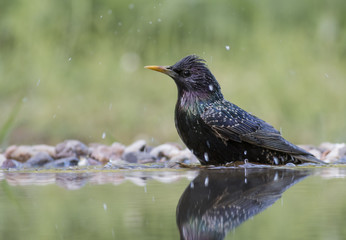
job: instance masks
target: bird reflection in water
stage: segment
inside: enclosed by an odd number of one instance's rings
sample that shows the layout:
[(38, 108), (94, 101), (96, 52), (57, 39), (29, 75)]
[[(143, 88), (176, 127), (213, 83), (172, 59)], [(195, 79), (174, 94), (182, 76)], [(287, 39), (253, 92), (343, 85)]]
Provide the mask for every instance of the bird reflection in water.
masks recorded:
[(197, 177), (191, 182), (182, 195), (177, 206), (176, 219), (180, 234), (181, 239), (223, 239), (229, 231), (235, 228), (250, 218), (264, 210), (276, 202), (281, 196), (283, 192), (293, 185), (309, 175), (309, 171), (303, 170), (264, 168), (238, 168), (234, 169), (213, 170), (211, 169), (201, 171)]

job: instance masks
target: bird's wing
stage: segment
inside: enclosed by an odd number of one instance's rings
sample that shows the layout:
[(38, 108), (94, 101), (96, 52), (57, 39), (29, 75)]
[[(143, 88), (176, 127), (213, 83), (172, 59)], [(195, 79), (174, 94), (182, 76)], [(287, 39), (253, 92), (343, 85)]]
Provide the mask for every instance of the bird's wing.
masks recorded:
[(201, 116), (202, 120), (223, 140), (231, 140), (239, 142), (244, 141), (255, 145), (273, 150), (296, 155), (305, 155), (309, 153), (284, 139), (279, 132), (270, 125), (262, 120), (254, 116), (235, 105), (224, 100), (213, 104), (208, 105)]

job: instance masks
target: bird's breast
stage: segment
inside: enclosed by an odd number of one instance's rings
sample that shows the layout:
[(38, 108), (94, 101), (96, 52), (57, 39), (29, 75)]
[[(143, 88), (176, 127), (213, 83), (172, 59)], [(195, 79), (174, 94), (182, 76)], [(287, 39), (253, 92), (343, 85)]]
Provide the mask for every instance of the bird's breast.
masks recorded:
[(200, 114), (199, 114), (197, 109), (188, 109), (177, 106), (176, 108), (175, 115), (175, 125), (177, 129), (178, 133), (186, 145), (190, 145), (189, 144), (191, 138), (195, 138), (202, 134), (202, 121), (200, 118)]

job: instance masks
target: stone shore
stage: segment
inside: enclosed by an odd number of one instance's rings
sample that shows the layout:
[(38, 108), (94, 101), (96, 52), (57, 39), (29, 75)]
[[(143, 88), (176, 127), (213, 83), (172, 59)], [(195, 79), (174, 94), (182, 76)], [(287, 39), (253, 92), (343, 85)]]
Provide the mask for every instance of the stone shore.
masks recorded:
[[(54, 146), (44, 145), (34, 145), (30, 146), (26, 145), (14, 145), (10, 146), (2, 152), (0, 152), (0, 167), (3, 169), (58, 169), (91, 167), (100, 168), (127, 168), (129, 169), (138, 167), (149, 168), (177, 168), (183, 164), (199, 164), (198, 160), (188, 149), (183, 147), (177, 143), (165, 143), (155, 147), (149, 146), (145, 140), (139, 140), (127, 146), (117, 142), (110, 145), (99, 144), (95, 143), (87, 145), (77, 140), (67, 140)], [(346, 143), (322, 143), (318, 147), (306, 145), (299, 146), (313, 154), (318, 158), (327, 163), (338, 164), (342, 164), (346, 163)]]

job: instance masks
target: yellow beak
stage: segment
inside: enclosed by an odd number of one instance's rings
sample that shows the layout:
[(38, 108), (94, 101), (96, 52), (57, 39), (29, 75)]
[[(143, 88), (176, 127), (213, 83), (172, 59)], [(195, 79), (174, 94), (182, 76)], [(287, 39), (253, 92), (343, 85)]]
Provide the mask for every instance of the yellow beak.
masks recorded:
[(166, 68), (168, 67), (162, 66), (145, 66), (145, 68), (156, 71), (167, 74), (170, 70), (168, 69)]

